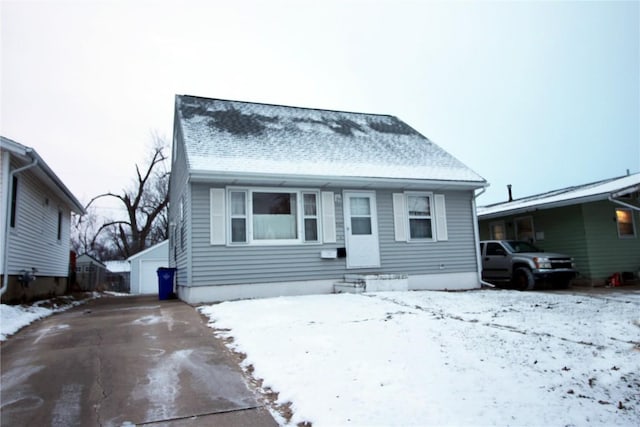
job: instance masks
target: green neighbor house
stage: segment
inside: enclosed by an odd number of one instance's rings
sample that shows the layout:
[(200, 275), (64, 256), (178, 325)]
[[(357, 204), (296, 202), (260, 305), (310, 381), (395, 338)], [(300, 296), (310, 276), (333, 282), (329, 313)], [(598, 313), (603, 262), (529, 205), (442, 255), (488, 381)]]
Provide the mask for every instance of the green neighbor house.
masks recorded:
[(507, 239), (524, 240), (532, 242), (546, 251), (564, 253), (573, 257), (580, 273), (574, 284), (580, 285), (603, 286), (614, 273), (620, 273), (626, 283), (638, 283), (640, 271), (640, 173), (562, 189), (500, 203), (479, 207), (477, 211), (480, 240)]

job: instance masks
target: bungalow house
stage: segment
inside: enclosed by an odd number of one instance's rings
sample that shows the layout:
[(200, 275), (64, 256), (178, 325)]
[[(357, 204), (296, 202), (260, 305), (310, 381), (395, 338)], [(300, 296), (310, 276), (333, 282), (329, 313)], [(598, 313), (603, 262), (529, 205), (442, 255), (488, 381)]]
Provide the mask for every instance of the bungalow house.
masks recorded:
[(615, 273), (619, 273), (628, 280), (635, 280), (640, 269), (640, 173), (571, 187), (478, 208), (479, 227), (481, 240), (494, 239), (514, 239), (531, 241), (548, 251), (564, 253), (573, 256), (580, 274), (575, 283), (594, 286), (602, 285)]
[(2, 276), (2, 284), (1, 293), (3, 302), (30, 300), (64, 293), (67, 289), (68, 284), (70, 257), (70, 232), (71, 212), (84, 213), (84, 208), (81, 204), (33, 148), (27, 147), (8, 138), (0, 136), (0, 242), (0, 268)]
[(480, 287), (477, 248), (477, 224), (475, 214), (475, 190), (486, 186), (486, 180), (396, 117), (242, 102), (186, 96), (176, 96), (169, 215), (170, 227), (169, 266), (177, 268), (176, 282), (178, 297), (190, 303), (267, 296), (330, 293), (337, 289), (468, 289)]

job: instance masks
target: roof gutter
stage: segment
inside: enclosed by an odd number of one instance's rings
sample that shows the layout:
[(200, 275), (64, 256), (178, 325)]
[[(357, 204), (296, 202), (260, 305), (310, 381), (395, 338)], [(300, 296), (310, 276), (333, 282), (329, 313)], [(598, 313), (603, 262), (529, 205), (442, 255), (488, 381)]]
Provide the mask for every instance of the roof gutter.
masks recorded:
[(204, 183), (222, 183), (234, 185), (252, 185), (263, 184), (275, 186), (300, 185), (311, 185), (324, 187), (351, 186), (357, 186), (381, 188), (404, 188), (431, 187), (435, 189), (447, 189), (472, 190), (487, 187), (486, 181), (466, 181), (405, 178), (369, 177), (349, 176), (332, 176), (289, 174), (281, 174), (283, 175), (241, 172), (226, 172), (220, 171), (213, 173), (201, 170), (192, 170), (189, 175), (190, 181)]
[(625, 207), (640, 212), (640, 206), (637, 206), (621, 201), (614, 198), (615, 195), (611, 194), (613, 195), (609, 195), (608, 200), (614, 203)]
[(11, 205), (11, 201), (13, 198), (13, 179), (15, 175), (38, 165), (39, 160), (31, 148), (26, 148), (26, 154), (33, 159), (31, 163), (19, 168), (10, 171), (9, 174), (8, 184), (9, 188), (5, 216), (5, 225), (3, 257), (3, 281), (2, 286), (0, 289), (0, 296), (4, 294), (8, 287), (8, 259), (9, 239), (10, 225)]

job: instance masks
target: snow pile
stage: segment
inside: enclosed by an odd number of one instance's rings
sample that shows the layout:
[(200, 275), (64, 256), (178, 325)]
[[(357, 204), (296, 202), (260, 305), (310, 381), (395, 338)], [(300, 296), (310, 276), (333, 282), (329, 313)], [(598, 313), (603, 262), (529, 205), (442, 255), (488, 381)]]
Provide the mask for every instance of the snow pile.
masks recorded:
[(512, 291), (477, 291), (464, 293), (414, 292), (367, 295), (328, 295), (229, 302), (200, 308), (222, 337), (233, 337), (232, 348), (247, 355), (243, 366), (263, 381), (263, 387), (279, 392), (278, 403), (292, 402), (290, 425), (309, 420), (315, 426), (358, 425), (636, 425), (640, 412), (640, 293), (614, 298), (547, 293), (523, 293)]
[[(81, 304), (87, 300), (76, 300), (72, 297), (68, 296), (64, 296), (53, 299), (37, 301), (31, 305), (12, 305), (0, 304), (0, 341), (5, 341), (9, 336), (14, 334), (24, 327), (40, 319)], [(88, 299), (100, 297), (100, 294), (94, 292), (88, 295)]]

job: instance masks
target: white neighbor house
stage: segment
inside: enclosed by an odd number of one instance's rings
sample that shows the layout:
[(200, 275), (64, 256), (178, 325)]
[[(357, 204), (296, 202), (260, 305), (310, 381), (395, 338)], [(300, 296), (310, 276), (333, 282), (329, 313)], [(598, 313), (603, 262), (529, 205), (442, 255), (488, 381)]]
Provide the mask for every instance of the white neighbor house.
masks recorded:
[(165, 240), (130, 257), (126, 260), (130, 263), (130, 294), (158, 294), (158, 284), (157, 269), (161, 267), (168, 267), (169, 262), (168, 241)]
[(170, 198), (170, 267), (177, 267), (177, 293), (180, 298), (190, 303), (268, 296), (328, 293), (338, 290), (377, 289), (470, 289), (480, 287), (474, 191), (486, 186), (486, 180), (396, 117), (211, 99), (189, 96), (176, 96)]
[(70, 231), (71, 213), (85, 213), (82, 205), (33, 148), (25, 146), (8, 138), (0, 136), (0, 249), (0, 272), (2, 276), (2, 301), (22, 301), (63, 294), (67, 289), (69, 273), (70, 251)]

